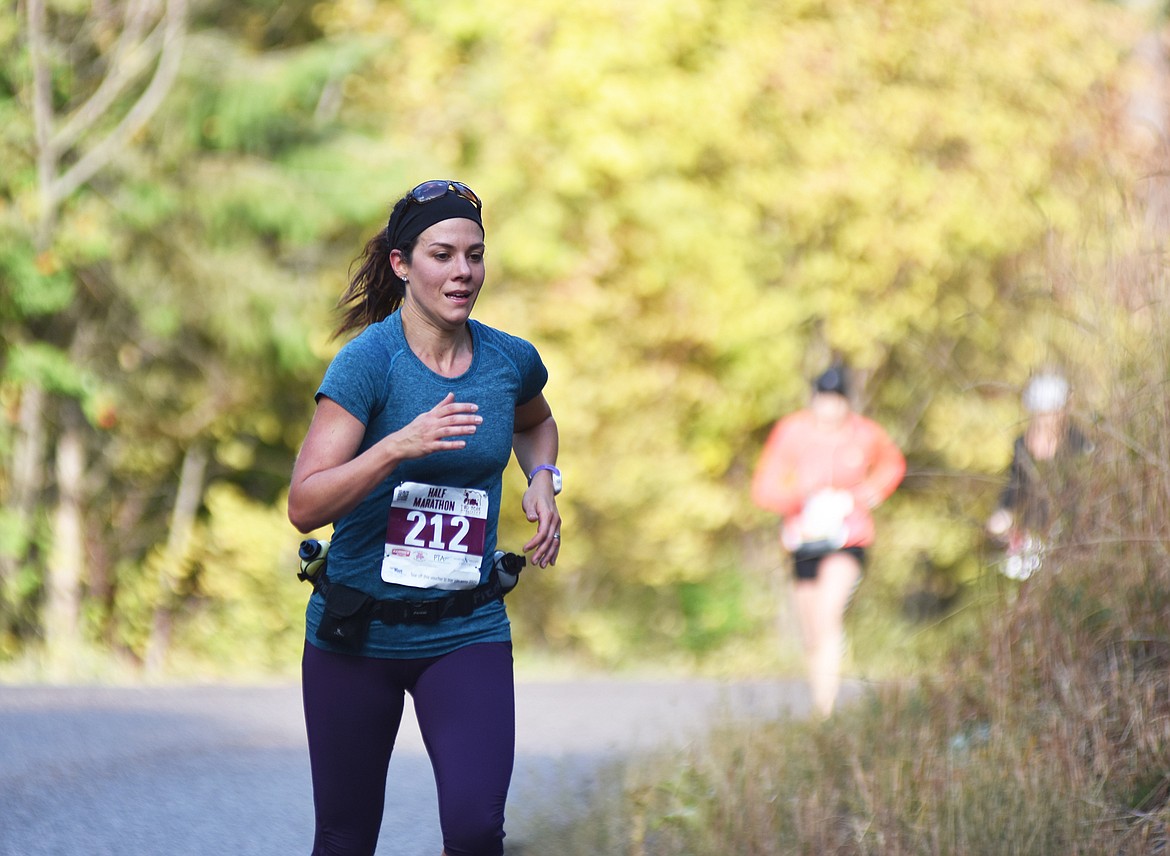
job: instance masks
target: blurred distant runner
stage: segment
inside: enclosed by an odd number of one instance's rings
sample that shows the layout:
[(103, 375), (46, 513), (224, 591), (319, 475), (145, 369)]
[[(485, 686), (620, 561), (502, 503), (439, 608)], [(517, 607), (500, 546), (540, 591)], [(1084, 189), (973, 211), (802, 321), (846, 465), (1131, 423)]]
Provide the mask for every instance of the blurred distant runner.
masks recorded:
[(905, 458), (881, 426), (851, 410), (845, 369), (834, 366), (816, 378), (810, 406), (777, 421), (765, 444), (752, 483), (752, 499), (759, 506), (782, 516), (781, 543), (793, 559), (795, 605), (806, 651), (813, 702), (818, 713), (827, 717), (832, 711), (839, 690), (844, 641), (844, 615), (850, 599), (861, 578), (866, 548), (874, 542), (872, 509), (889, 497), (900, 483), (906, 470)]
[(1091, 443), (1068, 418), (1069, 382), (1059, 373), (1047, 372), (1033, 376), (1023, 392), (1022, 403), (1030, 418), (1026, 429), (1014, 442), (1008, 481), (987, 524), (987, 531), (1006, 551), (999, 570), (1013, 580), (1026, 580), (1042, 567), (1045, 548), (1061, 533), (1063, 513), (1071, 510), (1075, 497), (1067, 495), (1068, 486), (1064, 481), (1067, 460), (1091, 450)]

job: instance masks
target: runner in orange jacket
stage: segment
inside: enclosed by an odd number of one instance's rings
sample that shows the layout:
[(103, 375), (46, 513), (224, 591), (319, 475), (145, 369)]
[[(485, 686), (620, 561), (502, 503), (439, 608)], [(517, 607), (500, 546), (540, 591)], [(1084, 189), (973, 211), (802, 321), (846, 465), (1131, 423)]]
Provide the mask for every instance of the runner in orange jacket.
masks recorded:
[(881, 426), (851, 410), (844, 370), (834, 366), (817, 378), (810, 406), (778, 421), (765, 444), (752, 482), (752, 499), (758, 506), (782, 516), (781, 538), (784, 549), (794, 557), (794, 599), (807, 655), (814, 705), (826, 717), (832, 711), (840, 685), (844, 612), (862, 574), (866, 548), (874, 542), (873, 509), (892, 494), (905, 475), (906, 459)]

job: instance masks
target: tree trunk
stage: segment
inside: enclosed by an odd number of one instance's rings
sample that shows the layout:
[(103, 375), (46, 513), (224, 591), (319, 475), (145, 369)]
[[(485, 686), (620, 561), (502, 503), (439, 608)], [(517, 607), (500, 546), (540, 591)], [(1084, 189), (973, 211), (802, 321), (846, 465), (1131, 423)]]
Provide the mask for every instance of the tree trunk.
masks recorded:
[(34, 383), (29, 383), (22, 389), (19, 414), (19, 423), (12, 456), (11, 487), (8, 499), (8, 512), (22, 539), (13, 555), (0, 555), (0, 590), (12, 579), (16, 570), (27, 557), (30, 543), (33, 514), (44, 480), (43, 470), (45, 447), (44, 406), (46, 397), (43, 388)]
[(147, 674), (155, 674), (161, 671), (170, 647), (175, 612), (179, 604), (178, 586), (182, 578), (198, 511), (202, 503), (204, 479), (209, 457), (204, 445), (196, 444), (188, 449), (184, 458), (170, 524), (168, 537), (159, 572), (159, 591), (154, 610), (151, 634), (146, 651), (144, 665)]
[(67, 667), (73, 664), (81, 643), (80, 611), (82, 582), (84, 578), (84, 543), (82, 493), (85, 468), (85, 447), (81, 428), (75, 418), (66, 419), (56, 450), (56, 472), (58, 495), (53, 524), (53, 542), (46, 578), (47, 598), (45, 613), (45, 632), (47, 659), (52, 666)]

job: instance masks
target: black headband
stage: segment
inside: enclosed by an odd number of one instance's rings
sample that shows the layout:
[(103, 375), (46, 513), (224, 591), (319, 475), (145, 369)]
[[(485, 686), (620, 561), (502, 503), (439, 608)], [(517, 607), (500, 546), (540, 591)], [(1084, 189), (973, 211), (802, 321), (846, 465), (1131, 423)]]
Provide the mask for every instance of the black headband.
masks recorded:
[(427, 229), (437, 223), (450, 219), (467, 219), (476, 223), (483, 232), (482, 220), (480, 210), (470, 201), (455, 193), (448, 193), (442, 197), (423, 203), (418, 203), (408, 198), (402, 200), (396, 205), (387, 225), (387, 231), (391, 249), (404, 250), (412, 246), (416, 239)]
[(814, 382), (814, 390), (819, 393), (833, 393), (847, 397), (848, 387), (844, 369), (835, 365), (822, 373)]

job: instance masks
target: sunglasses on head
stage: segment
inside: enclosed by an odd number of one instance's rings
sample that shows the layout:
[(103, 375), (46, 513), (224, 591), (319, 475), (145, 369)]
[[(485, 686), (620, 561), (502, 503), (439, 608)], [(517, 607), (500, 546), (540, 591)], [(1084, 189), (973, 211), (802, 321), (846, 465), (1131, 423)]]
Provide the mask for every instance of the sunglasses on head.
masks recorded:
[(408, 193), (406, 198), (418, 204), (425, 204), (443, 197), (450, 193), (454, 193), (470, 202), (478, 209), (482, 208), (481, 200), (468, 186), (458, 181), (436, 180), (431, 180), (419, 184)]

